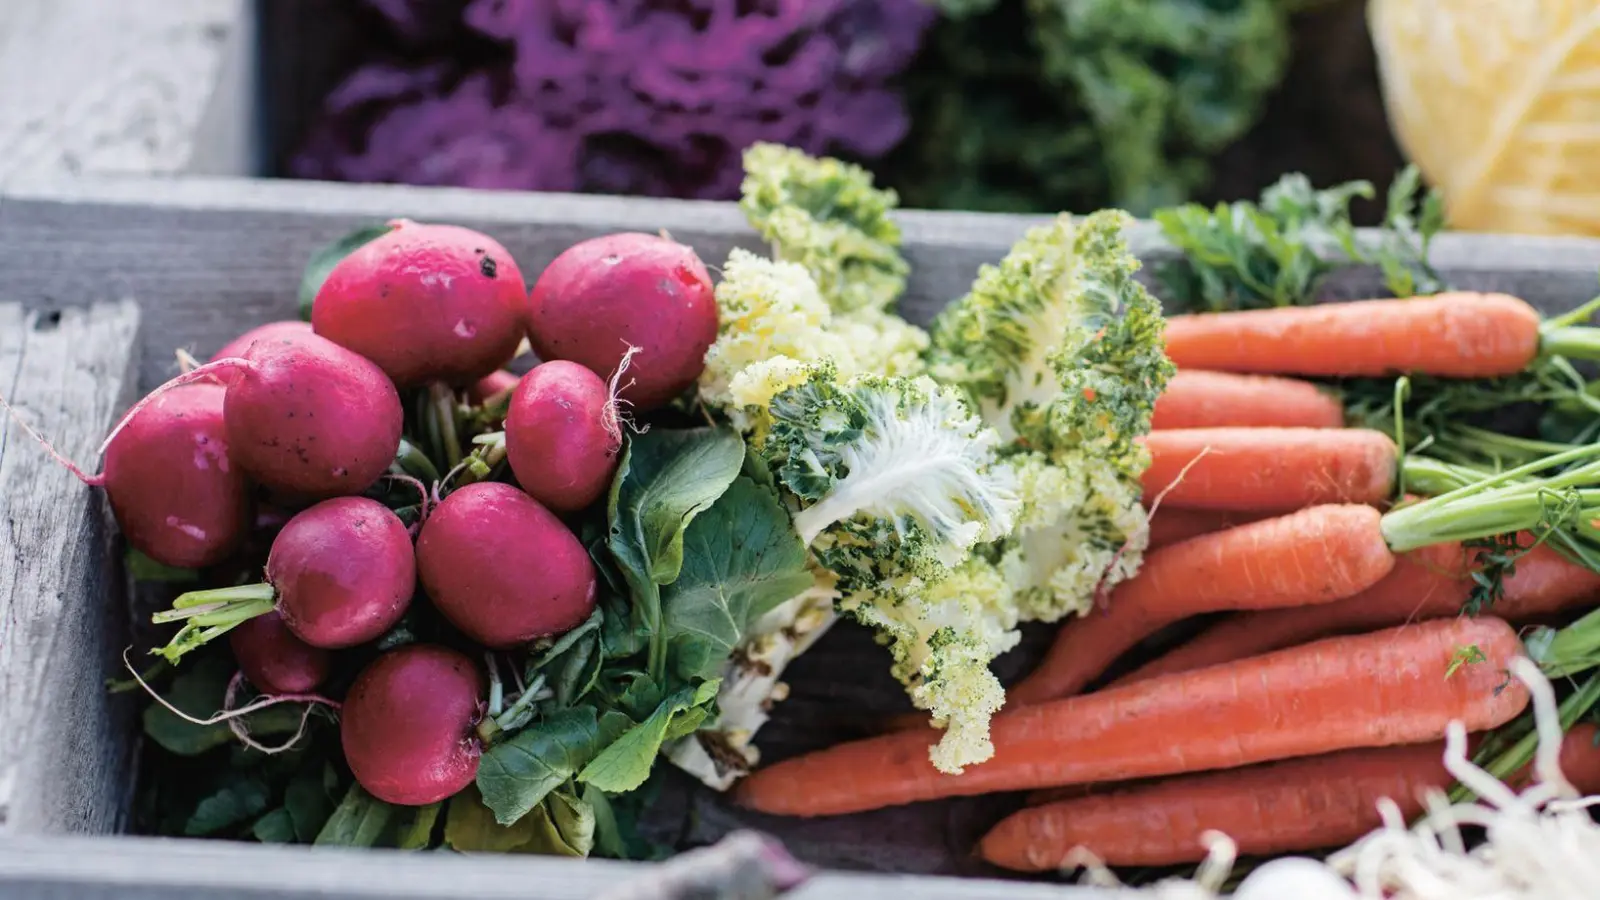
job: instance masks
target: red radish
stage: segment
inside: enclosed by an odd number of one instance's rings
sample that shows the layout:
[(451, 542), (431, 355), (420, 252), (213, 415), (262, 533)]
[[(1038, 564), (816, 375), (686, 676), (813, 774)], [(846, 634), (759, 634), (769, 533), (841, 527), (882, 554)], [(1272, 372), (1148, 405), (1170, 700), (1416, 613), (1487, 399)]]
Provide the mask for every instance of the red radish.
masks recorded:
[(518, 384), (520, 377), (511, 371), (500, 369), (480, 379), (467, 388), (466, 393), (468, 400), (474, 404), (482, 404), (494, 397), (511, 390)]
[(532, 348), (542, 360), (569, 360), (584, 365), (604, 379), (618, 370), (630, 347), (640, 348), (627, 372), (632, 380), (621, 388), (620, 395), (641, 412), (662, 406), (692, 386), (704, 367), (704, 356), (718, 334), (718, 312), (708, 271), (691, 248), (662, 237), (639, 233), (618, 233), (583, 241), (564, 251), (545, 269), (530, 292), (528, 318)]
[(144, 398), (126, 413), (101, 448), (105, 466), (100, 474), (90, 475), (60, 453), (0, 396), (0, 406), (56, 461), (87, 486), (103, 488), (128, 545), (159, 563), (179, 568), (199, 568), (222, 563), (245, 545), (249, 535), (251, 489), (230, 451), (224, 417), (225, 389), (213, 383), (194, 383), (168, 388)]
[[(209, 361), (243, 357), (254, 343), (261, 340), (296, 340), (314, 333), (311, 323), (298, 320), (273, 321), (253, 328), (224, 345)], [(225, 384), (230, 383), (236, 375), (230, 372), (218, 372), (217, 379)]]
[(266, 564), (266, 583), (191, 592), (176, 598), (173, 609), (153, 616), (155, 622), (190, 620), (162, 652), (171, 660), (248, 619), (276, 609), (291, 632), (313, 647), (337, 649), (371, 641), (388, 632), (406, 612), (415, 591), (416, 565), (408, 529), (397, 515), (377, 501), (357, 496), (325, 500), (295, 515), (275, 537)]
[(596, 572), (585, 548), (556, 516), (525, 493), (505, 483), (484, 482), (468, 485), (451, 493), (429, 514), (416, 543), (417, 572), (436, 608), (468, 637), (490, 648), (502, 649), (565, 632), (585, 621), (596, 605)]
[(360, 786), (379, 800), (396, 805), (423, 806), (452, 796), (474, 781), (482, 749), (474, 728), (483, 717), (485, 681), (473, 660), (458, 652), (438, 646), (412, 644), (384, 653), (361, 672), (348, 693), (341, 712), (341, 743), (347, 762)]
[(318, 292), (311, 311), (315, 332), (374, 361), (398, 386), (409, 387), (435, 381), (464, 386), (495, 371), (511, 360), (525, 333), (522, 311), (527, 289), (520, 269), (504, 246), (479, 232), (454, 225), (419, 223), (403, 219), (390, 222), (391, 230), (357, 249), (334, 266)]
[(250, 490), (241, 468), (234, 463), (224, 423), (224, 389), (216, 384), (188, 385), (160, 394), (131, 417), (105, 449), (103, 474), (85, 481), (104, 485), (113, 513), (129, 545), (162, 564), (184, 568), (197, 568), (222, 562), (243, 544), (249, 522)]
[(305, 499), (357, 494), (372, 486), (391, 464), (399, 446), (404, 414), (395, 386), (371, 361), (316, 335), (256, 340), (244, 356), (216, 360), (168, 381), (134, 406), (107, 438), (107, 447), (146, 405), (178, 386), (214, 378), (221, 372), (238, 373), (225, 392), (224, 414), (230, 457), (245, 473), (272, 492)]
[(241, 623), (229, 633), (230, 648), (245, 678), (263, 694), (303, 694), (315, 690), (327, 677), (331, 662), (329, 651), (306, 644), (290, 631), (278, 611), (274, 610)]
[(590, 370), (575, 363), (559, 360), (540, 364), (523, 377), (513, 395), (505, 421), (506, 457), (521, 487), (543, 505), (558, 512), (575, 512), (595, 502), (608, 489), (619, 462), (622, 438), (617, 406), (604, 381)]

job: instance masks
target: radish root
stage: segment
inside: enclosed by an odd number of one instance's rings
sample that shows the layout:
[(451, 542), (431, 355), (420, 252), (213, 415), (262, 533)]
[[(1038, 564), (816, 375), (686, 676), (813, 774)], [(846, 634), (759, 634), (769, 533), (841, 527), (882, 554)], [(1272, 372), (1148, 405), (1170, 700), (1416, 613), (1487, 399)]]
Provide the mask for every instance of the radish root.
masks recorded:
[(620, 392), (636, 383), (630, 378), (626, 384), (621, 383), (621, 379), (631, 364), (633, 357), (643, 349), (625, 342), (627, 348), (616, 369), (608, 381), (608, 398), (602, 412), (602, 420), (603, 426), (611, 437), (619, 442), (622, 438), (622, 428), (626, 427), (635, 433), (644, 433), (649, 426), (637, 427), (621, 407), (632, 404), (620, 396)]
[(210, 376), (214, 372), (232, 369), (248, 369), (254, 366), (249, 361), (241, 358), (224, 358), (200, 366), (169, 380), (156, 388), (133, 405), (121, 418), (104, 440), (97, 451), (96, 456), (102, 457), (113, 440), (133, 417), (158, 396), (171, 389), (195, 382)]
[(100, 487), (105, 484), (104, 474), (88, 475), (75, 463), (62, 454), (24, 419), (19, 411), (8, 402), (4, 396), (0, 394), (0, 404), (19, 427), (39, 444), (51, 458), (66, 469), (88, 487)]
[[(121, 655), (124, 665), (138, 685), (158, 703), (180, 719), (195, 725), (207, 726), (226, 722), (234, 735), (246, 746), (269, 755), (280, 753), (292, 748), (303, 737), (311, 712), (320, 704), (336, 712), (342, 708), (339, 702), (315, 693), (263, 695), (241, 707), (233, 706), (244, 686), (243, 672), (236, 672), (230, 681), (224, 696), (224, 709), (205, 719), (196, 718), (177, 708), (152, 688), (132, 665), (126, 648)], [(242, 718), (279, 703), (306, 703), (296, 733), (285, 743), (271, 747), (258, 743), (250, 735)]]

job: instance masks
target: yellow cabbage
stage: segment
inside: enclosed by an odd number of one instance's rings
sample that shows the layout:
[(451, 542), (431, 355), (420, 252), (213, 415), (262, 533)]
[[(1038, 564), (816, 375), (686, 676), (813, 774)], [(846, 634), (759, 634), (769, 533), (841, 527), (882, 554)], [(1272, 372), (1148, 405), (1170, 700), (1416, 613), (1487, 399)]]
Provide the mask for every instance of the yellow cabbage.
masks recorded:
[(1595, 0), (1370, 0), (1368, 15), (1390, 120), (1402, 148), (1443, 195), (1450, 226), (1456, 229), (1535, 234), (1600, 234), (1600, 3)]

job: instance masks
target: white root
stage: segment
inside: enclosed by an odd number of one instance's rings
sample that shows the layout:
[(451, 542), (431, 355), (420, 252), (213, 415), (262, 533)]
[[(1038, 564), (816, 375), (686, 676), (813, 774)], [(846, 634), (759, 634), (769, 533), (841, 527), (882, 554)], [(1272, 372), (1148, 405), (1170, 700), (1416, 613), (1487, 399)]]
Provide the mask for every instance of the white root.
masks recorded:
[[(1600, 828), (1588, 814), (1600, 797), (1581, 798), (1558, 766), (1563, 733), (1553, 689), (1534, 663), (1524, 657), (1511, 662), (1511, 674), (1529, 687), (1538, 739), (1531, 783), (1519, 793), (1469, 760), (1465, 728), (1457, 721), (1447, 730), (1444, 760), (1448, 772), (1479, 799), (1453, 804), (1438, 790), (1427, 796), (1423, 818), (1408, 827), (1397, 805), (1385, 799), (1378, 806), (1383, 825), (1322, 862), (1293, 857), (1268, 862), (1245, 879), (1234, 895), (1240, 900), (1275, 897), (1382, 900), (1578, 900), (1595, 897), (1600, 880)], [(1194, 880), (1168, 880), (1128, 895), (1172, 900), (1214, 900), (1233, 860), (1233, 845), (1217, 834)], [(1088, 881), (1105, 884), (1110, 873), (1090, 860)], [(1468, 850), (1463, 827), (1483, 829), (1483, 840)]]

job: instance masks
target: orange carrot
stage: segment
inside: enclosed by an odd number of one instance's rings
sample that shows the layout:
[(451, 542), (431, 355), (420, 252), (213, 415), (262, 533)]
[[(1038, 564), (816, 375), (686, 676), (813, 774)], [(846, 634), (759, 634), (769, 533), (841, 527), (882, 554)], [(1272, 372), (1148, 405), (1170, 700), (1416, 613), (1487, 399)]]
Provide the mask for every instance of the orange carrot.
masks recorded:
[(1147, 549), (1151, 550), (1202, 535), (1224, 530), (1231, 527), (1276, 516), (1274, 512), (1252, 512), (1209, 510), (1197, 510), (1170, 508), (1163, 504), (1149, 518), (1149, 540)]
[[(1497, 727), (1522, 712), (1529, 694), (1520, 681), (1506, 681), (1505, 668), (1523, 650), (1512, 628), (1501, 620), (1484, 617), (1438, 621), (1365, 635), (1336, 638), (1201, 671), (1164, 677), (1124, 688), (1001, 712), (991, 723), (995, 757), (955, 775), (940, 773), (927, 752), (938, 736), (932, 729), (880, 735), (785, 760), (753, 773), (737, 788), (737, 802), (762, 813), (796, 816), (836, 815), (947, 797), (1198, 772), (1361, 747), (1391, 746), (1441, 739), (1449, 722), (1458, 719), (1469, 732)], [(1446, 677), (1464, 647), (1476, 647), (1484, 661), (1461, 665)]]
[(1198, 614), (1236, 610), (1289, 607), (1332, 602), (1361, 592), (1388, 574), (1395, 560), (1380, 532), (1380, 513), (1360, 504), (1319, 506), (1201, 536), (1148, 553), (1138, 575), (1116, 587), (1105, 606), (1063, 624), (1044, 660), (1029, 676), (1007, 691), (1009, 704), (1025, 705), (1077, 693), (1133, 646), (1166, 625)]
[(1157, 430), (1210, 427), (1297, 427), (1336, 428), (1344, 425), (1344, 409), (1338, 398), (1309, 382), (1294, 379), (1183, 369), (1172, 376), (1154, 406), (1151, 428)]
[[(1445, 543), (1399, 555), (1391, 573), (1369, 589), (1344, 600), (1307, 607), (1244, 613), (1215, 624), (1188, 642), (1112, 682), (1113, 687), (1171, 673), (1193, 670), (1269, 652), (1335, 634), (1356, 632), (1457, 615), (1468, 600), (1472, 584), (1467, 576), (1471, 561), (1461, 545)], [(1600, 603), (1600, 574), (1571, 562), (1545, 546), (1537, 546), (1517, 561), (1515, 571), (1504, 580), (1504, 594), (1488, 612), (1519, 625), (1579, 605)]]
[[(1227, 833), (1243, 856), (1298, 852), (1348, 844), (1382, 824), (1376, 805), (1383, 798), (1394, 800), (1408, 820), (1422, 814), (1424, 792), (1447, 789), (1454, 781), (1443, 763), (1443, 741), (1405, 746), (1357, 749), (1231, 770), (1185, 776), (1119, 791), (1064, 800), (1020, 811), (1000, 822), (981, 840), (980, 853), (986, 861), (1007, 869), (1032, 873), (1057, 869), (1075, 848), (1084, 847), (1106, 864), (1118, 866), (1158, 866), (1201, 861), (1208, 854), (1200, 839), (1207, 829)], [(1596, 726), (1580, 723), (1563, 738), (1561, 763), (1570, 783), (1585, 793), (1600, 787), (1600, 749), (1595, 748)], [(1508, 780), (1515, 785), (1531, 779), (1531, 765)]]
[(1324, 503), (1350, 503), (1381, 504), (1392, 496), (1397, 469), (1397, 448), (1387, 434), (1369, 429), (1267, 428), (1200, 428), (1151, 432), (1142, 439), (1152, 459), (1143, 476), (1144, 501), (1148, 507), (1160, 496), (1160, 508), (1284, 512)]
[(1218, 371), (1310, 376), (1380, 376), (1409, 373), (1478, 379), (1513, 374), (1528, 366), (1541, 351), (1540, 314), (1524, 301), (1504, 294), (1453, 292), (1430, 297), (1363, 301), (1168, 317), (1165, 333), (1167, 355), (1178, 367)]

